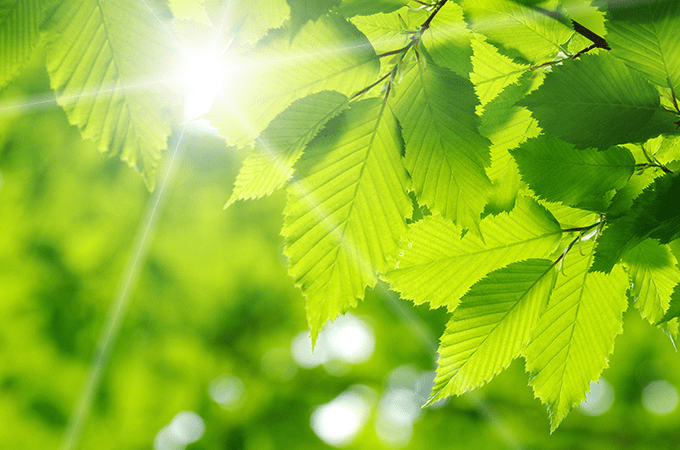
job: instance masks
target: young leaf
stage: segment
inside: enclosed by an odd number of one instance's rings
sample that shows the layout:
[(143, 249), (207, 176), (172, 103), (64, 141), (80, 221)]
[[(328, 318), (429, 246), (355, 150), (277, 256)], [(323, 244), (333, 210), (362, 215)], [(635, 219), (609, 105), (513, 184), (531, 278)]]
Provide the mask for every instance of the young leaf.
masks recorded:
[(430, 216), (410, 225), (408, 233), (402, 242), (396, 268), (382, 276), (401, 296), (412, 300), (418, 305), (429, 301), (431, 309), (444, 305), (451, 311), (457, 307), (459, 300), (472, 285), (492, 271), (516, 261), (533, 258), (544, 258), (553, 252), (560, 242), (562, 231), (559, 225), (548, 211), (530, 198), (518, 197), (515, 207), (510, 213), (502, 213), (496, 216), (488, 216), (478, 224), (485, 241), (470, 233), (461, 238), (461, 229), (439, 216)]
[(355, 27), (337, 14), (321, 16), (316, 22), (307, 22), (292, 39), (285, 30), (273, 33), (258, 43), (251, 53), (238, 64), (236, 77), (224, 85), (223, 90), (216, 99), (208, 116), (213, 124), (229, 143), (241, 146), (251, 143), (272, 120), (295, 100), (323, 90), (335, 90), (349, 96), (369, 85), (375, 80), (379, 69), (379, 63), (369, 42)]
[(282, 233), (286, 238), (285, 254), (289, 260), (289, 271), (307, 299), (307, 316), (314, 340), (326, 320), (332, 320), (357, 304), (357, 298), (363, 298), (365, 286), (373, 287), (377, 281), (376, 273), (386, 270), (388, 258), (395, 257), (400, 236), (406, 232), (405, 218), (412, 214), (412, 203), (406, 192), (409, 180), (402, 162), (403, 143), (397, 123), (389, 109), (385, 109), (380, 99), (373, 98), (357, 102), (345, 112), (330, 121), (317, 138), (311, 143), (298, 164), (300, 180), (290, 186)]
[(665, 314), (658, 324), (672, 320), (674, 318), (680, 317), (680, 284), (676, 284), (671, 295), (670, 302), (669, 306)]
[(62, 1), (45, 25), (47, 33), (47, 67), (58, 102), (66, 112), (70, 122), (80, 128), (84, 137), (95, 140), (100, 150), (115, 154), (142, 173), (149, 189), (153, 188), (161, 153), (167, 146), (167, 138), (171, 130), (170, 113), (174, 105), (167, 94), (153, 89), (140, 89), (133, 87), (141, 80), (154, 80), (161, 76), (172, 56), (173, 44), (170, 37), (142, 2), (115, 0), (104, 2), (93, 0)]
[(540, 12), (535, 9), (520, 5), (509, 0), (466, 0), (463, 5), (470, 23), (472, 30), (488, 37), (490, 41), (497, 43), (509, 50), (512, 57), (521, 56), (531, 63), (543, 62), (550, 59), (562, 50), (561, 46), (567, 43), (574, 32), (571, 28), (547, 15)]
[(471, 58), (472, 54), (471, 39), (471, 33), (466, 24), (462, 8), (458, 4), (451, 1), (445, 4), (430, 23), (430, 27), (423, 33), (422, 41), (433, 61), (441, 67), (445, 67), (466, 78), (472, 70)]
[(374, 15), (358, 16), (353, 17), (351, 21), (370, 41), (375, 49), (376, 53), (380, 54), (402, 48), (407, 44), (410, 36), (405, 30), (416, 30), (416, 24), (410, 29), (408, 21), (409, 15), (402, 17), (399, 11), (388, 14), (379, 13)]
[(226, 206), (240, 199), (252, 199), (268, 195), (285, 184), (293, 175), (293, 166), (302, 154), (305, 147), (328, 121), (342, 111), (349, 103), (345, 95), (332, 91), (323, 91), (296, 101), (272, 121), (257, 140), (254, 150), (248, 154), (236, 179), (233, 193)]
[(680, 55), (678, 51), (680, 44), (680, 2), (674, 1), (661, 1), (633, 3), (622, 7), (618, 7), (610, 1), (610, 8), (608, 12), (608, 34), (607, 39), (612, 48), (612, 54), (622, 60), (629, 66), (641, 72), (651, 81), (656, 84), (674, 89), (676, 94), (680, 93)]
[(551, 261), (543, 259), (531, 259), (511, 264), (494, 271), (471, 287), (454, 312), (441, 339), (437, 373), (429, 403), (454, 395), (459, 395), (486, 383), (508, 366), (520, 353), (523, 346), (528, 342), (532, 330), (546, 307), (557, 273)]
[(619, 60), (606, 53), (596, 55), (583, 55), (578, 59), (553, 68), (541, 87), (519, 103), (528, 107), (548, 136), (557, 137), (572, 143), (578, 148), (592, 148), (605, 149), (617, 144), (645, 141), (662, 133), (674, 133), (678, 116), (661, 109), (659, 95), (654, 87), (640, 74), (631, 70)]
[(0, 90), (16, 77), (25, 63), (30, 58), (33, 49), (39, 37), (39, 29), (41, 17), (41, 5), (39, 0), (0, 0)]
[(516, 82), (521, 76), (525, 72), (529, 69), (529, 65), (518, 64), (511, 59), (499, 53), (497, 49), (492, 45), (488, 43), (480, 36), (476, 36), (471, 42), (473, 53), (472, 60), (473, 71), (470, 75), (470, 80), (474, 83), (476, 93), (482, 106), (484, 106), (493, 99), (508, 86)]
[(590, 149), (577, 150), (571, 145), (557, 139), (530, 139), (516, 149), (510, 150), (518, 165), (522, 178), (539, 197), (554, 202), (561, 202), (567, 205), (604, 212), (607, 206), (605, 194), (609, 191), (623, 187), (632, 175), (635, 168), (635, 160), (628, 149), (621, 147), (612, 147), (605, 151)]
[(395, 88), (396, 94), (393, 100), (394, 112), (403, 127), (406, 149), (405, 164), (413, 179), (413, 187), (420, 202), (429, 207), (432, 212), (440, 214), (465, 228), (475, 230), (489, 195), (490, 183), (484, 170), (489, 164), (488, 141), (477, 132), (479, 118), (475, 114), (476, 99), (471, 83), (446, 69), (438, 67), (433, 63), (426, 63), (422, 60), (405, 70), (401, 83)]
[(652, 324), (658, 323), (662, 318), (669, 305), (671, 294), (675, 285), (680, 284), (680, 269), (676, 266), (677, 260), (666, 245), (660, 245), (655, 240), (646, 239), (627, 253), (623, 259), (624, 266), (628, 271), (631, 283), (630, 295), (642, 317), (646, 319)]
[(591, 382), (598, 379), (603, 369), (607, 367), (608, 356), (612, 352), (615, 338), (622, 330), (622, 315), (627, 306), (626, 298), (627, 278), (622, 268), (618, 266), (608, 275), (589, 272), (592, 259), (592, 244), (588, 242), (581, 247), (586, 254), (582, 256), (576, 251), (570, 252), (564, 260), (562, 270), (558, 276), (546, 311), (540, 318), (532, 334), (530, 342), (523, 353), (526, 360), (526, 368), (530, 375), (530, 382), (535, 394), (548, 407), (552, 432), (573, 407), (584, 400)]

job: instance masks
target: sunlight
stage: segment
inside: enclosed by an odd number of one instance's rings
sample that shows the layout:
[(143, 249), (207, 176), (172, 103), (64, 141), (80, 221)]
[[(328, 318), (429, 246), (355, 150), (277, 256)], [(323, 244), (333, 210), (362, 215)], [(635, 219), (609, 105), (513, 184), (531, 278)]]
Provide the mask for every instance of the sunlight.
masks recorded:
[(658, 380), (650, 383), (645, 387), (642, 393), (642, 402), (645, 409), (649, 412), (656, 415), (665, 415), (669, 414), (675, 410), (678, 404), (679, 399), (677, 389), (671, 384), (664, 380)]
[(591, 382), (590, 387), (590, 392), (586, 394), (586, 400), (580, 404), (580, 411), (586, 415), (595, 416), (603, 414), (609, 410), (613, 404), (615, 397), (613, 388), (603, 377), (597, 382)]
[(361, 429), (370, 416), (370, 406), (368, 400), (360, 393), (349, 390), (344, 392), (330, 402), (316, 408), (312, 414), (311, 419), (311, 426), (315, 433), (327, 444), (338, 447), (346, 445), (351, 442)]
[(221, 59), (221, 55), (214, 51), (207, 51), (203, 49), (190, 49), (185, 52), (184, 71), (182, 78), (185, 91), (184, 120), (189, 121), (199, 118), (210, 110), (214, 99), (221, 86), (226, 80), (228, 73), (226, 65)]

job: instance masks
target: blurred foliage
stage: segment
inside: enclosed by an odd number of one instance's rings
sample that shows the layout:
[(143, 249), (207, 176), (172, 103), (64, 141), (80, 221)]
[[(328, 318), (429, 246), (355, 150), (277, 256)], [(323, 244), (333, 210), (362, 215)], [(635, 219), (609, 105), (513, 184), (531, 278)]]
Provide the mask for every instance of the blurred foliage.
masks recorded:
[[(313, 411), (356, 384), (369, 387), (375, 395), (370, 418), (347, 449), (384, 448), (373, 426), (377, 421), (376, 406), (388, 387), (388, 378), (395, 369), (409, 365), (416, 374), (433, 372), (435, 364), (431, 356), (447, 320), (444, 311), (412, 306), (378, 286), (355, 311), (375, 331), (375, 352), (366, 363), (336, 367), (296, 368), (292, 376), (291, 340), (306, 329), (304, 302), (288, 278), (281, 253), (282, 193), (258, 202), (239, 203), (222, 210), (243, 155), (216, 138), (196, 135), (189, 137), (138, 284), (80, 441), (79, 449), (150, 449), (158, 432), (180, 411), (195, 411), (205, 420), (205, 434), (188, 449), (330, 449), (314, 432), (309, 424)], [(92, 363), (93, 353), (150, 196), (141, 179), (118, 161), (98, 154), (67, 121), (64, 113), (51, 102), (18, 110), (1, 110), (8, 100), (30, 102), (50, 89), (40, 54), (22, 76), (0, 93), (0, 388), (0, 449), (58, 449)], [(659, 378), (680, 386), (680, 362), (671, 342), (631, 311), (624, 316), (626, 333), (617, 338), (617, 350), (604, 374), (617, 395), (610, 411), (596, 417), (574, 412), (552, 436), (544, 410), (526, 385), (526, 375), (518, 361), (485, 388), (422, 411), (406, 448), (617, 449), (675, 449), (680, 425), (680, 411), (658, 417), (644, 410), (640, 400), (645, 385)], [(226, 375), (236, 376), (244, 383), (246, 400), (235, 408), (223, 408), (209, 397), (210, 382)]]

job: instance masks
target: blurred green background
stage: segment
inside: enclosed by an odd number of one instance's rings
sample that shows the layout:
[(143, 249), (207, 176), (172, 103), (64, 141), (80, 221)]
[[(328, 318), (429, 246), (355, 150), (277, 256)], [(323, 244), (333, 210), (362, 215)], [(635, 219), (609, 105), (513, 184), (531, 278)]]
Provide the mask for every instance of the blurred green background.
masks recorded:
[[(495, 449), (671, 449), (680, 446), (680, 425), (676, 387), (680, 385), (680, 362), (672, 343), (662, 332), (642, 322), (632, 306), (625, 316), (624, 335), (617, 338), (615, 352), (588, 405), (576, 409), (551, 436), (545, 407), (534, 399), (520, 360), (483, 389), (421, 411), (433, 377), (437, 340), (447, 320), (445, 313), (411, 305), (378, 286), (353, 313), (325, 330), (314, 356), (310, 352), (303, 298), (286, 273), (280, 231), (285, 193), (223, 209), (243, 155), (215, 137), (192, 131), (187, 138), (155, 230), (119, 333), (84, 423), (77, 449), (250, 449), (398, 448)], [(115, 158), (105, 158), (91, 142), (84, 142), (53, 101), (19, 109), (6, 109), (9, 104), (34, 101), (50, 91), (48, 79), (38, 54), (20, 79), (0, 92), (0, 449), (58, 449), (93, 364), (94, 354), (150, 198), (139, 175)]]

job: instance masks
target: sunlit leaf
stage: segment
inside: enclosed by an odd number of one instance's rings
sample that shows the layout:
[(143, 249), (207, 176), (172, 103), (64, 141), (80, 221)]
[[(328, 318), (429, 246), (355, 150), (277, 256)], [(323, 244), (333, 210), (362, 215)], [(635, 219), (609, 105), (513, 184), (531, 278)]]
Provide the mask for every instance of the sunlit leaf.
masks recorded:
[(358, 15), (366, 16), (381, 13), (389, 13), (395, 11), (408, 3), (408, 0), (373, 0), (369, 1), (361, 0), (341, 0), (339, 8), (340, 12), (346, 17), (350, 17)]
[(532, 259), (511, 264), (504, 268), (493, 271), (485, 278), (475, 284), (463, 297), (448, 323), (440, 344), (437, 374), (429, 401), (433, 402), (452, 395), (459, 395), (484, 384), (510, 365), (511, 361), (519, 356), (522, 348), (528, 342), (532, 330), (546, 307), (557, 273), (550, 260)]
[(461, 229), (439, 216), (429, 216), (409, 226), (409, 231), (402, 243), (396, 269), (386, 273), (383, 278), (391, 284), (391, 288), (401, 293), (401, 297), (411, 299), (417, 304), (428, 302), (433, 309), (444, 305), (450, 310), (454, 310), (462, 297), (471, 286), (492, 271), (516, 261), (533, 258), (544, 258), (554, 251), (560, 242), (562, 231), (550, 213), (531, 199), (519, 197), (513, 210), (509, 213), (502, 213), (496, 216), (488, 216), (478, 224), (485, 241), (470, 233), (461, 238)]
[(67, 113), (70, 122), (80, 128), (84, 137), (93, 139), (101, 150), (116, 155), (141, 172), (148, 186), (153, 187), (161, 153), (166, 147), (170, 129), (173, 100), (152, 83), (140, 89), (137, 84), (155, 82), (164, 76), (171, 58), (173, 43), (167, 31), (142, 2), (115, 0), (103, 3), (92, 0), (78, 0), (61, 3), (45, 26), (47, 33), (47, 65), (52, 87), (57, 95), (57, 100)]
[(0, 90), (16, 77), (25, 63), (30, 57), (39, 37), (39, 29), (41, 17), (41, 5), (39, 0), (0, 0)]
[(389, 110), (385, 110), (380, 99), (367, 99), (353, 105), (349, 110), (332, 120), (307, 149), (298, 165), (300, 179), (291, 185), (285, 212), (285, 221), (282, 233), (286, 238), (285, 254), (289, 262), (289, 271), (307, 299), (307, 316), (314, 340), (324, 322), (335, 318), (357, 304), (357, 298), (363, 298), (365, 286), (374, 287), (377, 273), (387, 270), (387, 260), (395, 256), (400, 236), (406, 232), (406, 219), (412, 212), (411, 202), (406, 192), (410, 180), (402, 162), (403, 145), (397, 123)]
[(571, 252), (567, 255), (556, 281), (546, 312), (540, 317), (531, 337), (531, 341), (523, 352), (526, 359), (526, 368), (530, 375), (530, 383), (536, 396), (548, 406), (552, 432), (572, 408), (584, 400), (592, 382), (598, 380), (602, 371), (608, 364), (608, 358), (613, 349), (615, 337), (622, 331), (622, 315), (627, 306), (625, 294), (628, 284), (626, 274), (619, 265), (609, 275), (588, 272), (593, 258), (591, 243), (583, 243), (584, 256), (577, 252)]
[(516, 63), (512, 59), (500, 54), (495, 47), (479, 37), (475, 37), (472, 41), (473, 54), (472, 59), (473, 71), (470, 75), (470, 79), (474, 83), (476, 92), (482, 107), (494, 99), (507, 86), (516, 82), (520, 77), (529, 67), (526, 65)]

